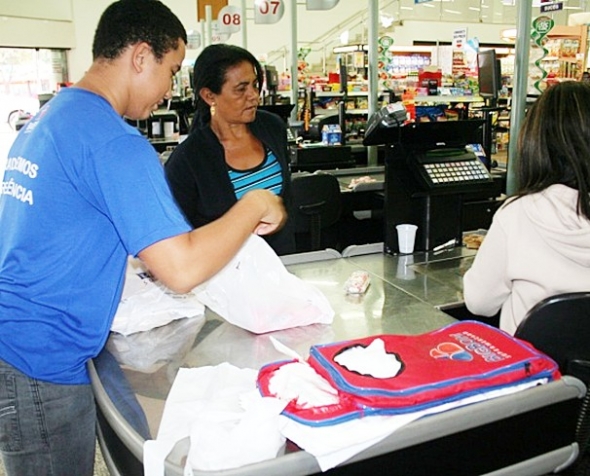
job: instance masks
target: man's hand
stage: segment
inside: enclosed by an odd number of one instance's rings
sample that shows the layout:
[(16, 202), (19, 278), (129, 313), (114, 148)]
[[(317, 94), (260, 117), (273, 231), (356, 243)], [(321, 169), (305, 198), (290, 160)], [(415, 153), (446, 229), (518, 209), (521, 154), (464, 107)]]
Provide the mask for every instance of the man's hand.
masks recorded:
[(262, 213), (259, 224), (255, 228), (254, 233), (261, 235), (271, 234), (279, 230), (283, 225), (286, 220), (287, 215), (281, 198), (269, 191), (260, 189), (250, 191), (242, 197), (242, 201), (252, 202), (253, 206), (259, 207)]

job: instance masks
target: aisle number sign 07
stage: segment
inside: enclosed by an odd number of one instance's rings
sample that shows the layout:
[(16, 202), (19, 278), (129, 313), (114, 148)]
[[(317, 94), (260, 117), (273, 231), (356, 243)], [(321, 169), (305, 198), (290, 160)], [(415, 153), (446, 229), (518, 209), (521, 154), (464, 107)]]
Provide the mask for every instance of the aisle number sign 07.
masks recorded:
[(218, 32), (222, 35), (231, 35), (232, 33), (236, 33), (240, 31), (242, 22), (242, 15), (241, 8), (234, 6), (224, 6), (219, 12), (217, 19), (217, 28)]
[(276, 23), (283, 17), (284, 11), (284, 4), (283, 0), (255, 0), (255, 4), (254, 13), (255, 11), (254, 19), (256, 24), (271, 24)]

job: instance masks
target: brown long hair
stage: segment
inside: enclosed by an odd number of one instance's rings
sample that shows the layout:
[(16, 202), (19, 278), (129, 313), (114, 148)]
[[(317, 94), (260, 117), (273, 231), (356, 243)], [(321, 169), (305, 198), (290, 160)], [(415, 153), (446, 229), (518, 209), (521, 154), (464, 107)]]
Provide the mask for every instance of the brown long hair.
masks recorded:
[(517, 197), (539, 192), (554, 184), (562, 184), (579, 191), (577, 209), (578, 214), (590, 219), (590, 85), (582, 82), (568, 81), (549, 87), (535, 102), (526, 116), (519, 134), (517, 146), (517, 176), (518, 184)]

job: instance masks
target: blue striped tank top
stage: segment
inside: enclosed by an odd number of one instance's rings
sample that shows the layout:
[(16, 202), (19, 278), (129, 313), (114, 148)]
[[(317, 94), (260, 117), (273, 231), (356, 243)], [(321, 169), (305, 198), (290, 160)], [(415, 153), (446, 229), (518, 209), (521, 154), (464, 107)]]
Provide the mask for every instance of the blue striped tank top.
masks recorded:
[(236, 195), (238, 200), (246, 193), (251, 190), (258, 189), (266, 189), (278, 195), (282, 192), (282, 171), (275, 155), (270, 149), (266, 149), (266, 153), (265, 160), (259, 165), (251, 169), (245, 170), (236, 170), (228, 166), (228, 173)]

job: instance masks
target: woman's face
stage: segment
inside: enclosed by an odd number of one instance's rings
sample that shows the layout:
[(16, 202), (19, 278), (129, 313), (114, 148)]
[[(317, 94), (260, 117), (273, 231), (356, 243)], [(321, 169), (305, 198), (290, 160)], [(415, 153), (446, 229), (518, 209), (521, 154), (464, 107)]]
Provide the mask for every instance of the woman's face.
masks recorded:
[(220, 94), (212, 94), (215, 107), (215, 117), (230, 123), (251, 123), (255, 118), (256, 110), (259, 103), (259, 95), (258, 82), (254, 66), (250, 62), (244, 61), (228, 69), (225, 76), (225, 80)]

